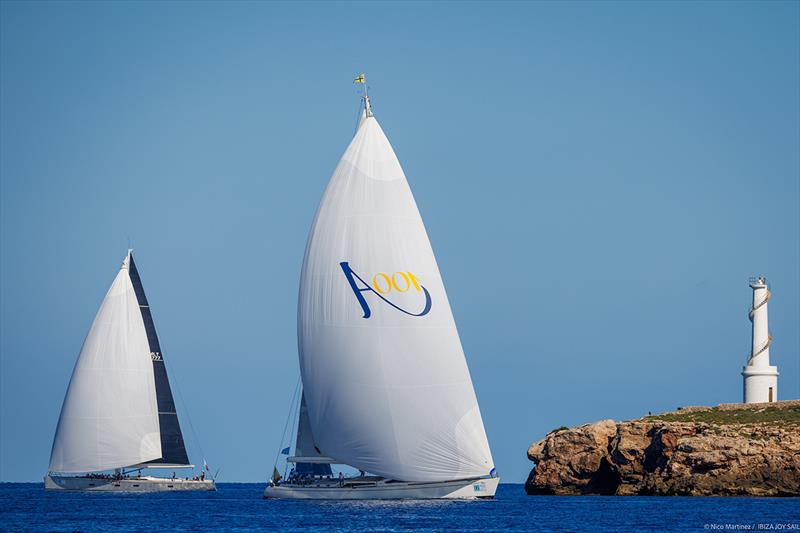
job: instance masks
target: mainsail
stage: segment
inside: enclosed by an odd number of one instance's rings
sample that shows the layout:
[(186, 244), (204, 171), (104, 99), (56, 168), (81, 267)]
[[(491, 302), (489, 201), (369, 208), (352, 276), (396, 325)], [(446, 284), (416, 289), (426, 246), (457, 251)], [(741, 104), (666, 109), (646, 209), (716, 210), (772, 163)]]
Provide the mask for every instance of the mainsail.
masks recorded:
[(300, 404), (297, 433), (295, 447), (295, 455), (296, 462), (295, 469), (298, 474), (327, 475), (332, 475), (332, 470), (330, 464), (316, 461), (324, 459), (319, 450), (315, 442), (308, 415), (308, 411), (304, 392)]
[(441, 481), (487, 476), (494, 466), (468, 368), (439, 270), (424, 226), (405, 176), (386, 136), (370, 111), (367, 98), (360, 126), (336, 168), (322, 198), (309, 236), (301, 275), (298, 315), (299, 357), (310, 426), (321, 454), (362, 470), (401, 481)]
[(146, 330), (129, 272), (132, 263), (128, 255), (103, 300), (83, 345), (74, 369), (64, 401), (53, 444), (49, 467), (50, 471), (67, 473), (97, 471), (124, 467), (160, 458), (162, 454), (155, 389), (154, 372)]
[(159, 465), (172, 465), (179, 466), (188, 465), (189, 462), (181, 430), (162, 352), (150, 309), (132, 253), (129, 253), (130, 265), (129, 269), (131, 281), (136, 295), (147, 335), (155, 382), (155, 389), (158, 408), (162, 456), (148, 463)]

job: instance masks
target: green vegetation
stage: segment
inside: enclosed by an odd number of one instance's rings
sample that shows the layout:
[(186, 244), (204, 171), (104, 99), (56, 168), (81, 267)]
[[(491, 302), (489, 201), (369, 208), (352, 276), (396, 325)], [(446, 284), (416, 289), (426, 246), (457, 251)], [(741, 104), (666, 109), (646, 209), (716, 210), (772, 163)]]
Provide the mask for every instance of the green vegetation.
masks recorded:
[(568, 430), (569, 428), (565, 426), (561, 426), (549, 432), (548, 435), (554, 433), (556, 433), (563, 430)]
[(673, 422), (702, 422), (719, 425), (765, 423), (800, 425), (800, 406), (782, 407), (765, 407), (745, 408), (733, 410), (722, 410), (718, 408), (694, 412), (675, 412), (649, 416), (645, 417), (645, 420)]

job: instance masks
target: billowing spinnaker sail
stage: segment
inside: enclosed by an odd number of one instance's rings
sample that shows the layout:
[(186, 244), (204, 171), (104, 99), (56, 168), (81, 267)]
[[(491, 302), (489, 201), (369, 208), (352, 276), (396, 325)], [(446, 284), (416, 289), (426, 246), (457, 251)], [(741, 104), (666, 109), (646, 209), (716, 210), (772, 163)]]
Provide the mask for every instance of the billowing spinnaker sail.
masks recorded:
[(360, 469), (394, 479), (408, 481), (437, 481), (489, 475), (493, 462), (465, 358), (439, 270), (418, 209), (394, 151), (376, 120), (371, 116), (364, 119), (333, 174), (319, 206), (306, 249), (300, 284), (298, 326), (301, 371), (314, 439), (323, 454)]
[(55, 472), (86, 472), (120, 468), (152, 460), (161, 457), (161, 449), (153, 367), (144, 324), (128, 271), (127, 257), (104, 299), (88, 333), (75, 366), (61, 411), (52, 449), (49, 470)]

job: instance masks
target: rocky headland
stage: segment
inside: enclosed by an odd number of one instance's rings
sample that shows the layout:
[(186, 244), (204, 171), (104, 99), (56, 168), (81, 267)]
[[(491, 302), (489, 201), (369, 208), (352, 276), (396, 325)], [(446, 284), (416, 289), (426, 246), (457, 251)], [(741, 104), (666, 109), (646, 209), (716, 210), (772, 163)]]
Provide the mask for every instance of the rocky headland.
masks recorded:
[(766, 404), (725, 404), (715, 407), (686, 407), (676, 411), (623, 422), (605, 420), (572, 428), (561, 428), (553, 431), (528, 448), (528, 458), (535, 463), (525, 487), (528, 494), (576, 495), (581, 494), (627, 495), (800, 496), (800, 399)]

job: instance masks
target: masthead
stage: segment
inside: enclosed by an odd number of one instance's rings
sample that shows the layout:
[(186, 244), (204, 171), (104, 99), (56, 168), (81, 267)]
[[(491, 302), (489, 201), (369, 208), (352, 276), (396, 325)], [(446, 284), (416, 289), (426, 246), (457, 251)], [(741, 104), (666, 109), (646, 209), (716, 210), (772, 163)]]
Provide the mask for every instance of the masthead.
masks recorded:
[(364, 102), (365, 117), (369, 117), (373, 116), (370, 102), (368, 94), (368, 87), (366, 83), (365, 73), (361, 73), (355, 78), (353, 82), (362, 85), (364, 93), (362, 98)]

